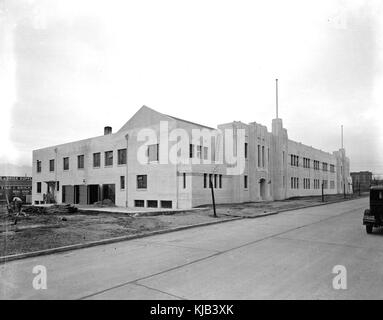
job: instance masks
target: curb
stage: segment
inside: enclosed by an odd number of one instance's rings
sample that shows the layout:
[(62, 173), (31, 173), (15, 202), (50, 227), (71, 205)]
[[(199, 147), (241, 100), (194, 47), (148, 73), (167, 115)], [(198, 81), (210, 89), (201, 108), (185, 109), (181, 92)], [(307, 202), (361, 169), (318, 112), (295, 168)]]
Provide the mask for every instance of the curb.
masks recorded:
[(129, 212), (121, 211), (117, 211), (99, 210), (78, 208), (78, 213), (85, 214), (124, 214), (128, 216), (143, 217), (155, 216), (162, 215), (171, 215), (188, 212), (196, 212), (206, 210), (206, 208), (202, 208), (182, 209), (171, 210), (155, 211), (133, 211)]
[(233, 217), (227, 219), (196, 224), (172, 228), (137, 234), (133, 235), (123, 236), (112, 238), (99, 240), (81, 244), (77, 244), (54, 248), (25, 253), (18, 254), (0, 257), (0, 265), (11, 261), (40, 256), (58, 253), (91, 247), (105, 244), (109, 244), (119, 242), (147, 237), (151, 236), (180, 231), (194, 228), (207, 226), (217, 224), (238, 220), (242, 219), (242, 217)]

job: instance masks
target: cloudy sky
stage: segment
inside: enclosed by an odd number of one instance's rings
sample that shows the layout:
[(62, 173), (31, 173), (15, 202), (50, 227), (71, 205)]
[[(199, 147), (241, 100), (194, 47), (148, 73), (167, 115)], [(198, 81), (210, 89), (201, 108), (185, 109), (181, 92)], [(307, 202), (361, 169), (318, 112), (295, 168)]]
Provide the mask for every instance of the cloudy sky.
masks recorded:
[(116, 132), (143, 104), (162, 112), (215, 127), (220, 123), (236, 121), (263, 123), (271, 130), (271, 121), (275, 116), (275, 78), (279, 78), (279, 113), (291, 139), (328, 151), (337, 150), (340, 146), (340, 125), (344, 124), (344, 144), (351, 161), (351, 170), (370, 170), (383, 175), (383, 0), (357, 1), (316, 1), (174, 0), (100, 1), (94, 0), (0, 0), (0, 102), (1, 114), (0, 137), (0, 164), (31, 165), (32, 149), (53, 145), (103, 134), (103, 127), (110, 124)]

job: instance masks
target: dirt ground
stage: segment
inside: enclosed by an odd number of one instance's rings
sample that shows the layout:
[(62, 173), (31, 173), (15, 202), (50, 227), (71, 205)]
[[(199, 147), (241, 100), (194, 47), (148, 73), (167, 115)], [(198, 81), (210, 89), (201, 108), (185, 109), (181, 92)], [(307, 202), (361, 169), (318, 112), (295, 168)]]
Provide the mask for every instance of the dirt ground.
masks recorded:
[(74, 244), (83, 243), (120, 236), (131, 235), (181, 226), (191, 225), (206, 222), (232, 218), (227, 216), (211, 217), (206, 211), (179, 213), (172, 215), (164, 215), (149, 217), (133, 217), (123, 214), (118, 214), (114, 213), (108, 214), (104, 213), (96, 214), (52, 214), (30, 214), (26, 217), (19, 217), (17, 225), (13, 225), (14, 217), (6, 216), (4, 207), (0, 215), (0, 256), (29, 252)]
[[(161, 215), (145, 217), (134, 217), (119, 213), (100, 213), (42, 214), (30, 214), (26, 217), (19, 218), (17, 225), (13, 225), (14, 217), (7, 215), (5, 207), (0, 207), (0, 256), (29, 252), (74, 244), (83, 243), (120, 236), (138, 234), (158, 230), (173, 228), (179, 226), (184, 226), (225, 219), (230, 219), (234, 216), (247, 217), (261, 214), (267, 212), (284, 209), (291, 209), (306, 205), (321, 203), (321, 197), (305, 197), (303, 198), (291, 199), (280, 201), (217, 205), (217, 218), (213, 218), (213, 210), (211, 206), (203, 210), (178, 213), (170, 215)], [(343, 200), (343, 195), (327, 196), (326, 201)]]

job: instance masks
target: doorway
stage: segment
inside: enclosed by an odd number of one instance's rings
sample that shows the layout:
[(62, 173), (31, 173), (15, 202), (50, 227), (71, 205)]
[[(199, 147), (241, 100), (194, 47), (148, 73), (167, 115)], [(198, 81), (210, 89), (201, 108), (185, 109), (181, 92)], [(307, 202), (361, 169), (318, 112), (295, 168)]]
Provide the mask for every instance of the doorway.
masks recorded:
[(266, 180), (262, 178), (262, 180), (261, 178), (259, 182), (260, 184), (260, 199), (262, 200), (266, 200)]

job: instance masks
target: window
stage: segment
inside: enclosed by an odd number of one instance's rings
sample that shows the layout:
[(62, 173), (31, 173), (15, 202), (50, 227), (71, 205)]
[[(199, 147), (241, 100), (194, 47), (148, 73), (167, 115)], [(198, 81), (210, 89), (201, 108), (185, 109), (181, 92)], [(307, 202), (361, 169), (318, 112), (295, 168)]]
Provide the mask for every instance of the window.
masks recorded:
[(306, 158), (303, 158), (303, 167), (306, 168), (310, 168), (310, 159)]
[(151, 144), (153, 145), (148, 145), (147, 154), (149, 162), (155, 161), (159, 161), (159, 144)]
[(244, 156), (246, 160), (248, 156), (248, 143), (245, 143), (244, 146)]
[(204, 176), (203, 180), (204, 178), (204, 184), (203, 182), (204, 188), (207, 188), (207, 175), (205, 172)]
[(37, 182), (37, 193), (41, 193), (41, 182)]
[(134, 200), (134, 203), (135, 207), (144, 207), (144, 200)]
[(69, 170), (69, 157), (65, 157), (64, 159), (63, 157), (63, 170)]
[(195, 145), (191, 144), (189, 146), (189, 157), (192, 158), (194, 157), (194, 146)]
[(119, 149), (118, 152), (118, 165), (123, 165), (127, 163), (127, 149)]
[(203, 159), (206, 160), (208, 159), (208, 147), (203, 147)]
[(112, 166), (113, 164), (113, 151), (106, 151), (105, 154), (105, 166)]
[(186, 186), (186, 173), (183, 173), (183, 187), (185, 190)]
[(78, 155), (77, 159), (78, 169), (83, 169), (84, 167), (84, 155)]
[(330, 188), (333, 189), (335, 188), (335, 184), (334, 181), (330, 181)]
[(37, 160), (37, 172), (41, 172), (41, 161), (39, 160)]
[(214, 174), (214, 188), (217, 188), (217, 174)]
[(264, 149), (265, 149), (263, 145), (262, 148), (262, 167), (265, 167), (265, 154)]
[(161, 203), (161, 208), (172, 208), (172, 201), (165, 200), (161, 200), (160, 205)]
[(295, 178), (291, 177), (291, 189), (295, 188), (294, 187), (294, 179)]
[(147, 187), (147, 175), (137, 175), (137, 189), (146, 189)]
[(284, 166), (285, 160), (285, 151), (282, 151), (282, 163)]
[(261, 165), (261, 159), (260, 148), (260, 144), (259, 146), (258, 144), (257, 149), (258, 153), (257, 151), (258, 166), (259, 168)]
[(120, 176), (120, 189), (123, 190), (125, 189), (125, 176)]
[(55, 162), (54, 164), (54, 159), (53, 159), (49, 161), (49, 168), (50, 172), (54, 171), (55, 170), (54, 167)]
[(335, 166), (332, 164), (330, 164), (330, 172), (334, 173), (335, 171)]
[(319, 170), (319, 161), (315, 160), (314, 161), (314, 170)]
[(246, 174), (244, 177), (244, 188), (248, 188), (248, 177)]
[(209, 188), (212, 188), (213, 186), (212, 178), (212, 174), (209, 174)]
[(93, 167), (100, 167), (100, 153), (93, 153)]
[(60, 184), (59, 181), (56, 182), (57, 190), (58, 192), (60, 188)]
[(157, 208), (158, 206), (158, 201), (156, 200), (147, 200), (147, 207), (150, 208)]
[(222, 188), (222, 176), (220, 173), (219, 178), (219, 188)]
[(322, 170), (324, 171), (328, 171), (328, 164), (324, 162), (322, 164)]
[(201, 159), (202, 157), (202, 146), (198, 145), (197, 148), (197, 158)]

